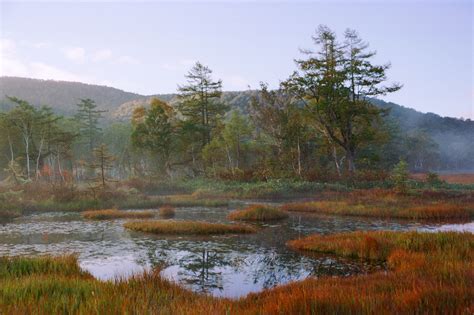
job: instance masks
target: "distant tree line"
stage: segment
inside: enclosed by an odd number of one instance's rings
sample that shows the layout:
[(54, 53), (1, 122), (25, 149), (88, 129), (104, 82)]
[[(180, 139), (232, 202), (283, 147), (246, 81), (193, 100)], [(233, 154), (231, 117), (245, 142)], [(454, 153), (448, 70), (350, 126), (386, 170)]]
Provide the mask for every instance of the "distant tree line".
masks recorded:
[(440, 157), (436, 143), (423, 131), (405, 134), (394, 121), (387, 118), (388, 111), (372, 104), (371, 98), (394, 92), (402, 87), (398, 84), (386, 84), (389, 64), (375, 65), (372, 61), (375, 54), (354, 30), (347, 30), (340, 42), (334, 32), (325, 26), (320, 26), (313, 38), (316, 49), (303, 51), (305, 58), (296, 61), (297, 70), (275, 90), (271, 90), (263, 82), (244, 111), (231, 107), (221, 98), (223, 81), (213, 78), (211, 69), (197, 61), (186, 75), (186, 83), (178, 87), (179, 96), (177, 107), (155, 98), (148, 107), (136, 107), (130, 122), (114, 123), (103, 129), (100, 122), (104, 113), (92, 99), (81, 99), (72, 118), (55, 115), (49, 107), (35, 108), (26, 101), (13, 97), (8, 98), (16, 106), (0, 115), (0, 137), (1, 163), (8, 180), (19, 182), (39, 180), (62, 181), (91, 181), (104, 187), (111, 180), (142, 176), (154, 176), (166, 178), (205, 176), (216, 178), (250, 180), (288, 177), (312, 180), (349, 177), (362, 173), (382, 173), (391, 169), (401, 160), (405, 160), (412, 170), (425, 170), (438, 168)]

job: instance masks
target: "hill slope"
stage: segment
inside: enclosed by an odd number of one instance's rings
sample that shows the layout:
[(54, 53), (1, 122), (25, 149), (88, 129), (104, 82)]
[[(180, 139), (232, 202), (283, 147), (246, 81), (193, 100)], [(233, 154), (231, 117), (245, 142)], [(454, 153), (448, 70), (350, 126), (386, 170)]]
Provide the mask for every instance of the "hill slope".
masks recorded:
[(6, 96), (14, 96), (25, 100), (34, 105), (49, 105), (57, 112), (63, 114), (71, 114), (75, 112), (77, 104), (81, 98), (92, 98), (103, 110), (113, 111), (121, 104), (126, 102), (144, 97), (143, 95), (127, 92), (110, 87), (71, 82), (11, 77), (0, 77), (0, 105), (4, 109), (8, 108), (12, 105), (6, 98)]
[[(176, 103), (177, 99), (176, 94), (160, 94), (148, 96), (127, 92), (110, 87), (71, 82), (32, 79), (12, 77), (0, 77), (0, 109), (8, 109), (12, 104), (6, 99), (5, 95), (14, 96), (24, 99), (35, 105), (49, 105), (58, 113), (69, 115), (75, 114), (76, 106), (80, 98), (90, 98), (96, 101), (100, 108), (108, 110), (106, 117), (110, 120), (128, 121), (135, 107), (149, 104), (152, 97), (157, 97), (172, 104)], [(396, 104), (373, 99), (373, 103), (382, 108), (390, 108), (390, 117), (399, 124), (400, 128), (403, 132), (424, 131), (439, 145), (442, 159), (452, 161), (448, 167), (455, 169), (465, 167), (474, 168), (474, 121), (445, 117), (430, 113), (424, 113)], [(238, 91), (236, 92), (223, 92), (221, 99), (234, 108), (245, 109), (256, 91)]]

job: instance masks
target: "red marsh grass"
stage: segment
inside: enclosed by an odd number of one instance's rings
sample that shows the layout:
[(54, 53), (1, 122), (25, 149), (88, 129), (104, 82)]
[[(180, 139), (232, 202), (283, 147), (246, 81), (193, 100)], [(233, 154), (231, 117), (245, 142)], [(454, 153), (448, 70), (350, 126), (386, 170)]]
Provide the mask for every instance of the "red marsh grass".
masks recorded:
[(156, 212), (150, 211), (126, 211), (114, 209), (107, 209), (103, 210), (93, 210), (85, 211), (81, 213), (84, 218), (94, 220), (98, 220), (119, 219), (128, 218), (141, 219), (150, 218), (154, 216)]
[[(56, 314), (60, 313), (77, 314), (276, 314), (472, 314), (474, 310), (474, 266), (473, 261), (474, 235), (465, 233), (367, 232), (356, 232), (323, 236), (319, 235), (289, 242), (290, 247), (301, 250), (319, 251), (351, 257), (375, 259), (387, 262), (390, 271), (356, 276), (311, 278), (255, 293), (237, 300), (218, 298), (191, 292), (161, 278), (157, 271), (114, 282), (101, 282), (81, 272), (76, 262), (66, 258), (29, 258), (30, 263), (24, 261), (16, 266), (17, 258), (12, 258), (6, 272), (0, 270), (0, 310), (6, 314), (29, 314), (33, 313)], [(54, 264), (40, 262), (45, 259), (52, 260)]]
[(270, 206), (255, 204), (257, 205), (252, 205), (244, 209), (232, 211), (228, 216), (228, 219), (232, 220), (255, 221), (268, 221), (279, 220), (284, 219), (288, 217), (287, 213), (276, 208)]
[(188, 221), (166, 220), (152, 220), (150, 221), (142, 221), (126, 222), (123, 227), (136, 231), (156, 234), (175, 235), (200, 235), (223, 234), (251, 233), (256, 232), (256, 228), (247, 225), (235, 224), (230, 224), (212, 223), (200, 221)]
[(172, 206), (166, 205), (161, 207), (160, 206), (159, 213), (160, 217), (165, 218), (170, 218), (175, 216), (175, 210)]
[(372, 190), (358, 190), (350, 193), (322, 195), (324, 200), (306, 202), (290, 203), (282, 206), (282, 210), (288, 211), (343, 215), (374, 217), (415, 219), (441, 220), (450, 219), (468, 219), (474, 216), (474, 198), (471, 193), (455, 195), (432, 192), (422, 193), (414, 195), (402, 195), (390, 191), (374, 189)]

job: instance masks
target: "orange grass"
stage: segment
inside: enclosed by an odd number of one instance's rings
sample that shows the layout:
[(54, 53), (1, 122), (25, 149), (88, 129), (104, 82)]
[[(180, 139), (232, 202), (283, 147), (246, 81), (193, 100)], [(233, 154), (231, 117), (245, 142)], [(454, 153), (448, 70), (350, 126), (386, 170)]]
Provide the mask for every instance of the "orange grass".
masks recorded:
[(164, 218), (170, 218), (175, 216), (175, 210), (172, 206), (166, 205), (164, 206), (162, 206), (159, 210), (159, 215)]
[[(438, 174), (439, 178), (444, 181), (451, 184), (474, 184), (474, 174), (470, 173), (472, 174)], [(425, 181), (426, 179), (426, 174), (422, 173), (416, 173), (418, 174), (413, 174), (410, 176), (414, 179), (421, 181)]]
[(81, 213), (84, 218), (94, 220), (122, 219), (123, 218), (134, 218), (138, 219), (151, 218), (156, 214), (152, 211), (125, 211), (114, 209), (106, 209), (104, 210), (93, 210), (85, 211)]
[(255, 228), (247, 225), (235, 224), (230, 224), (212, 223), (200, 221), (192, 221), (160, 220), (153, 220), (151, 221), (142, 221), (126, 222), (123, 227), (136, 231), (156, 234), (179, 235), (199, 235), (222, 234), (249, 233), (257, 232)]
[(468, 219), (474, 216), (474, 196), (472, 193), (460, 194), (454, 194), (439, 192), (425, 192), (415, 195), (403, 195), (384, 190), (372, 189), (374, 190), (357, 190), (350, 193), (330, 194), (322, 195), (324, 200), (284, 204), (281, 209), (285, 211), (306, 212), (328, 214), (396, 218), (441, 220), (448, 219)]
[(227, 217), (231, 220), (258, 221), (266, 221), (279, 220), (284, 219), (288, 217), (287, 213), (276, 208), (264, 205), (260, 205), (252, 205), (244, 209), (232, 211)]
[[(56, 264), (54, 268), (40, 269), (26, 274), (0, 275), (0, 309), (6, 314), (41, 313), (48, 314), (66, 313), (91, 314), (303, 314), (471, 314), (474, 310), (474, 270), (473, 259), (474, 235), (464, 233), (369, 232), (356, 232), (324, 236), (318, 235), (290, 242), (293, 248), (327, 252), (353, 257), (377, 259), (387, 261), (389, 271), (360, 276), (312, 278), (252, 294), (237, 300), (216, 298), (191, 292), (162, 279), (157, 271), (115, 282), (101, 282), (81, 273), (63, 274)], [(75, 270), (66, 264), (64, 270)], [(47, 258), (31, 258), (37, 260)]]

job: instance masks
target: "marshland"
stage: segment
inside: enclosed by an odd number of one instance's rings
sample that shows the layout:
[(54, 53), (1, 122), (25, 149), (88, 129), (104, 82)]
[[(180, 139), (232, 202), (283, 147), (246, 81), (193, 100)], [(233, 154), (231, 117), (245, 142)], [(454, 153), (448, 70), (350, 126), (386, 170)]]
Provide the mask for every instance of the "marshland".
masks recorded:
[[(385, 15), (383, 23), (377, 22), (374, 3), (269, 3), (178, 4), (152, 3), (88, 3), (2, 4), (1, 17), (9, 37), (0, 39), (0, 314), (474, 314), (474, 121), (464, 106), (472, 92), (467, 64), (473, 55), (460, 42), (466, 42), (469, 5), (424, 4), (415, 24), (407, 14), (421, 9), (411, 3), (392, 3), (394, 17)], [(443, 26), (434, 17), (441, 14), (457, 18)], [(438, 32), (435, 40), (427, 36), (423, 24)], [(421, 55), (428, 42), (437, 48)], [(348, 17), (359, 11), (365, 22)], [(427, 72), (427, 68), (438, 71), (439, 77)], [(443, 57), (457, 55), (448, 64)], [(128, 92), (107, 86), (112, 85), (136, 92)], [(285, 12), (286, 20), (273, 19)], [(139, 16), (137, 23), (123, 23)], [(344, 28), (351, 23), (358, 29)]]

